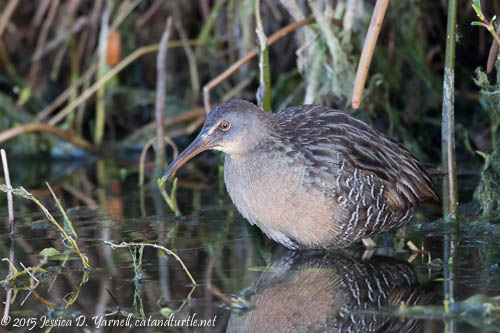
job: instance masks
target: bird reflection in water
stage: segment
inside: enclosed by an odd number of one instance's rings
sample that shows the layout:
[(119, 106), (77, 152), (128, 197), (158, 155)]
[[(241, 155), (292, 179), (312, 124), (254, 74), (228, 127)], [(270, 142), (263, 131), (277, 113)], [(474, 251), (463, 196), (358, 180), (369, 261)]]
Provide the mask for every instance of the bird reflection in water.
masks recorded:
[(431, 304), (436, 298), (437, 288), (435, 284), (420, 285), (418, 281), (413, 266), (405, 261), (389, 257), (375, 256), (368, 260), (362, 260), (357, 253), (344, 251), (326, 252), (309, 252), (287, 253), (262, 273), (255, 283), (250, 301), (250, 310), (241, 315), (232, 313), (226, 332), (413, 332), (421, 325), (417, 319), (406, 319), (375, 312), (398, 306), (403, 302), (407, 305), (422, 305)]

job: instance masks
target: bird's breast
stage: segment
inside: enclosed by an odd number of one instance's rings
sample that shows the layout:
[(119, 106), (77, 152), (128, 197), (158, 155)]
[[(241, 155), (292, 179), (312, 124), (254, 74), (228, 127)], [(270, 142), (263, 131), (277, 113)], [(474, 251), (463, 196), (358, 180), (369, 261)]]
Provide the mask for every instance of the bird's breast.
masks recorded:
[(300, 159), (290, 160), (276, 153), (268, 154), (263, 153), (258, 156), (244, 157), (235, 157), (227, 155), (225, 161), (224, 177), (228, 192), (233, 202), (239, 211), (249, 222), (258, 226), (271, 238), (290, 248), (305, 247), (314, 247), (318, 244), (327, 243), (336, 227), (331, 223), (333, 205), (328, 203), (326, 189), (319, 186), (312, 186), (306, 181), (307, 171)]

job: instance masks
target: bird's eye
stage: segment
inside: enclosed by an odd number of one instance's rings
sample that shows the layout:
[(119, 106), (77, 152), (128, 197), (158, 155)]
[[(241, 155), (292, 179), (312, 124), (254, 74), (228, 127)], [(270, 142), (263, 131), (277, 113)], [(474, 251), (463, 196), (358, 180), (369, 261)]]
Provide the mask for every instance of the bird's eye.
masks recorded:
[(221, 131), (225, 131), (229, 130), (230, 126), (231, 126), (230, 122), (226, 121), (222, 121), (219, 125), (219, 129), (223, 130)]

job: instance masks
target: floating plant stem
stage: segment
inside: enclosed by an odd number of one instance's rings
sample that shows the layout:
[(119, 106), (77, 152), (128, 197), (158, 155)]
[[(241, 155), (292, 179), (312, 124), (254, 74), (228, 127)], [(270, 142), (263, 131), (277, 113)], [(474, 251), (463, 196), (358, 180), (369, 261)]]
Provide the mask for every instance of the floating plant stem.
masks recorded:
[(78, 239), (77, 233), (76, 232), (73, 226), (71, 221), (67, 215), (59, 200), (56, 196), (48, 182), (46, 182), (46, 186), (48, 187), (50, 192), (60, 211), (64, 218), (64, 228), (74, 239)]
[(167, 193), (165, 187), (165, 183), (161, 181), (161, 179), (158, 180), (158, 186), (162, 195), (162, 196), (169, 207), (175, 214), (175, 215), (180, 217), (181, 213), (178, 206), (176, 198), (176, 193), (178, 181), (178, 180), (177, 176), (173, 181), (170, 195), (168, 194)]
[(105, 244), (110, 245), (112, 249), (119, 248), (128, 248), (132, 246), (147, 246), (156, 248), (165, 251), (168, 255), (172, 255), (181, 265), (186, 274), (189, 278), (195, 287), (197, 285), (196, 281), (194, 279), (182, 260), (176, 253), (172, 251), (165, 247), (161, 246), (157, 244), (145, 243), (134, 243), (136, 242), (129, 243), (123, 242), (119, 244), (115, 244), (111, 242), (107, 241), (104, 241)]
[(144, 318), (145, 316), (142, 299), (140, 293), (142, 286), (142, 261), (144, 248), (144, 245), (134, 246), (128, 247), (132, 257), (135, 275), (134, 280), (135, 289), (134, 292), (134, 299), (132, 307), (136, 313), (140, 313), (140, 316)]
[(13, 188), (4, 184), (0, 184), (0, 190), (7, 193), (10, 191), (15, 195), (19, 196), (32, 201), (40, 207), (50, 222), (56, 226), (67, 241), (72, 249), (76, 253), (80, 256), (82, 263), (85, 268), (91, 268), (88, 262), (88, 257), (81, 252), (76, 242), (60, 225), (48, 210), (41, 202), (28, 191), (22, 187), (17, 188)]

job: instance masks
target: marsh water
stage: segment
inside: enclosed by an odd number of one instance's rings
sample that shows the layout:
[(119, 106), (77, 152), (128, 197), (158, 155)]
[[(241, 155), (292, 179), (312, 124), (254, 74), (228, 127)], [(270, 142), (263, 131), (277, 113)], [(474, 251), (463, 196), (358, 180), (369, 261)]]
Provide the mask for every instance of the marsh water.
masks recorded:
[[(33, 331), (74, 332), (81, 331), (124, 332), (128, 331), (147, 332), (167, 331), (232, 332), (473, 332), (500, 331), (500, 255), (500, 227), (485, 221), (474, 222), (464, 218), (457, 227), (435, 218), (436, 212), (420, 212), (406, 229), (378, 236), (376, 253), (366, 255), (358, 244), (346, 250), (323, 252), (315, 251), (291, 252), (270, 241), (240, 216), (225, 191), (220, 170), (206, 166), (206, 160), (220, 158), (215, 154), (205, 154), (177, 172), (180, 179), (177, 196), (182, 216), (177, 216), (169, 210), (158, 190), (152, 165), (146, 164), (147, 183), (143, 189), (138, 186), (137, 153), (128, 153), (116, 158), (96, 159), (75, 157), (49, 163), (43, 159), (9, 158), (13, 187), (23, 186), (42, 202), (62, 225), (64, 219), (44, 183), (49, 182), (72, 223), (80, 250), (88, 258), (91, 269), (84, 269), (80, 257), (69, 249), (60, 232), (34, 203), (14, 196), (15, 234), (12, 241), (9, 232), (6, 194), (1, 197), (0, 256), (11, 260), (19, 273), (15, 279), (1, 282), (0, 297), (4, 302), (11, 290), (10, 321), (2, 321), (1, 331)], [(196, 282), (195, 286), (175, 257), (151, 246), (114, 248), (107, 242), (118, 244), (123, 242), (157, 244), (176, 253)], [(1, 280), (6, 279), (10, 263), (5, 259), (1, 264)], [(410, 250), (406, 243), (410, 241), (423, 251)], [(32, 277), (22, 271), (29, 267)]]

